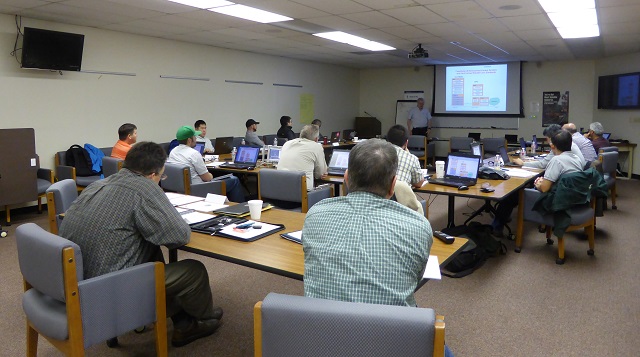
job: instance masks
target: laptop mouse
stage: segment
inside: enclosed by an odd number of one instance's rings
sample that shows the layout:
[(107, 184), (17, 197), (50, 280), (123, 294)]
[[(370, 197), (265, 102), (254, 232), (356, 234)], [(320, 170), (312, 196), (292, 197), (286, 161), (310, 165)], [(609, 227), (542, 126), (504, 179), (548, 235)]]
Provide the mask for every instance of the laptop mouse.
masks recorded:
[(458, 189), (458, 190), (463, 191), (461, 190), (466, 190), (470, 189), (466, 186), (462, 185), (463, 186), (459, 186)]

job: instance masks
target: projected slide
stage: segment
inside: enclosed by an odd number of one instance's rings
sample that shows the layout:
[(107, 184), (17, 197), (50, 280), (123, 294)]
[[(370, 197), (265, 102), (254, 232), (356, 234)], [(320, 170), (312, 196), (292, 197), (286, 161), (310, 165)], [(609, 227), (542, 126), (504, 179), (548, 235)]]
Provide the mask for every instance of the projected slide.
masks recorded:
[(497, 64), (495, 65), (487, 65), (455, 66), (446, 68), (446, 111), (463, 112), (505, 112), (507, 109), (507, 64)]

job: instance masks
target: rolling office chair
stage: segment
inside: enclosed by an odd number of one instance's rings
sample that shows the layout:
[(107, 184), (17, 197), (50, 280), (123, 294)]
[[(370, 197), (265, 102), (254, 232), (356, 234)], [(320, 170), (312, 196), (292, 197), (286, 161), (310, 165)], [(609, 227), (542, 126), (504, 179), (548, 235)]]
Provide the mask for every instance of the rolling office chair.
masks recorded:
[(329, 356), (371, 357), (382, 356), (444, 356), (445, 342), (445, 325), (443, 316), (436, 316), (434, 309), (348, 302), (270, 293), (254, 306), (254, 345), (256, 357)]
[(450, 153), (455, 152), (469, 152), (470, 150), (470, 145), (473, 141), (473, 139), (469, 137), (451, 137), (449, 141), (449, 151)]
[(617, 209), (616, 200), (616, 185), (617, 165), (619, 153), (616, 151), (612, 151), (604, 152), (601, 150), (598, 156), (598, 160), (600, 161), (602, 173), (611, 197), (612, 209)]
[(67, 211), (78, 196), (78, 193), (75, 181), (66, 178), (65, 180), (59, 181), (51, 185), (46, 191), (49, 225), (51, 234), (57, 234), (62, 219), (59, 215)]
[(170, 163), (165, 163), (165, 169), (164, 174), (167, 175), (166, 179), (160, 181), (160, 186), (166, 191), (174, 192), (201, 197), (206, 197), (208, 193), (212, 193), (222, 195), (226, 195), (226, 185), (224, 181), (220, 180), (212, 180), (212, 181), (195, 184), (191, 184), (191, 179), (190, 168), (186, 165)]
[(141, 264), (136, 266), (89, 279), (83, 279), (83, 262), (80, 247), (69, 240), (47, 232), (32, 222), (20, 226), (15, 230), (19, 264), (24, 280), (23, 309), (27, 318), (27, 337), (26, 346), (27, 356), (36, 356), (39, 334), (67, 356), (84, 356), (84, 349), (150, 323), (154, 323), (157, 356), (167, 356), (167, 331), (164, 265), (158, 262)]
[(507, 140), (503, 138), (483, 138), (482, 142), (484, 153), (485, 158), (492, 157), (499, 153), (499, 147), (503, 147), (507, 148)]
[(266, 145), (273, 145), (274, 139), (278, 138), (276, 134), (268, 134), (263, 136), (263, 141), (265, 144)]
[(324, 187), (307, 192), (306, 176), (304, 172), (298, 171), (291, 171), (268, 169), (258, 171), (258, 195), (259, 199), (266, 201), (277, 207), (306, 213), (314, 204), (325, 198), (333, 197), (333, 187)]

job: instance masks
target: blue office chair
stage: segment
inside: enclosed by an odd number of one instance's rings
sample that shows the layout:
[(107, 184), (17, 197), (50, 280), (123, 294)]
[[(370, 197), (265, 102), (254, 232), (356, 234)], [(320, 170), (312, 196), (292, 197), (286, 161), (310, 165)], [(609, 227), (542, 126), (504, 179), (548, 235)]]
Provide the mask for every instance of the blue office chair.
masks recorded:
[(258, 193), (259, 199), (266, 201), (277, 207), (287, 209), (298, 211), (305, 213), (316, 203), (325, 198), (333, 197), (333, 187), (325, 187), (307, 191), (306, 176), (304, 172), (267, 169), (261, 169), (258, 174)]
[(208, 182), (192, 184), (191, 179), (190, 168), (186, 165), (170, 163), (165, 163), (165, 169), (164, 174), (168, 177), (160, 182), (161, 187), (166, 191), (174, 192), (201, 197), (206, 197), (208, 193), (212, 193), (222, 195), (226, 195), (226, 185), (224, 181), (213, 180)]

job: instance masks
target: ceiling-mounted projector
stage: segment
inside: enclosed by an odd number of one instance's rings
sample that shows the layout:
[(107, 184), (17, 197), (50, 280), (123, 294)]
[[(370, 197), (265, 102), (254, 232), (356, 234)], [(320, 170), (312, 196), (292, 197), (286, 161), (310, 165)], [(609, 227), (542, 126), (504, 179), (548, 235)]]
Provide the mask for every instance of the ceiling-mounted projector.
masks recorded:
[(421, 44), (417, 44), (419, 45), (413, 49), (411, 53), (408, 54), (408, 58), (411, 59), (424, 58), (428, 58), (429, 56), (427, 51), (423, 48), (422, 48)]

